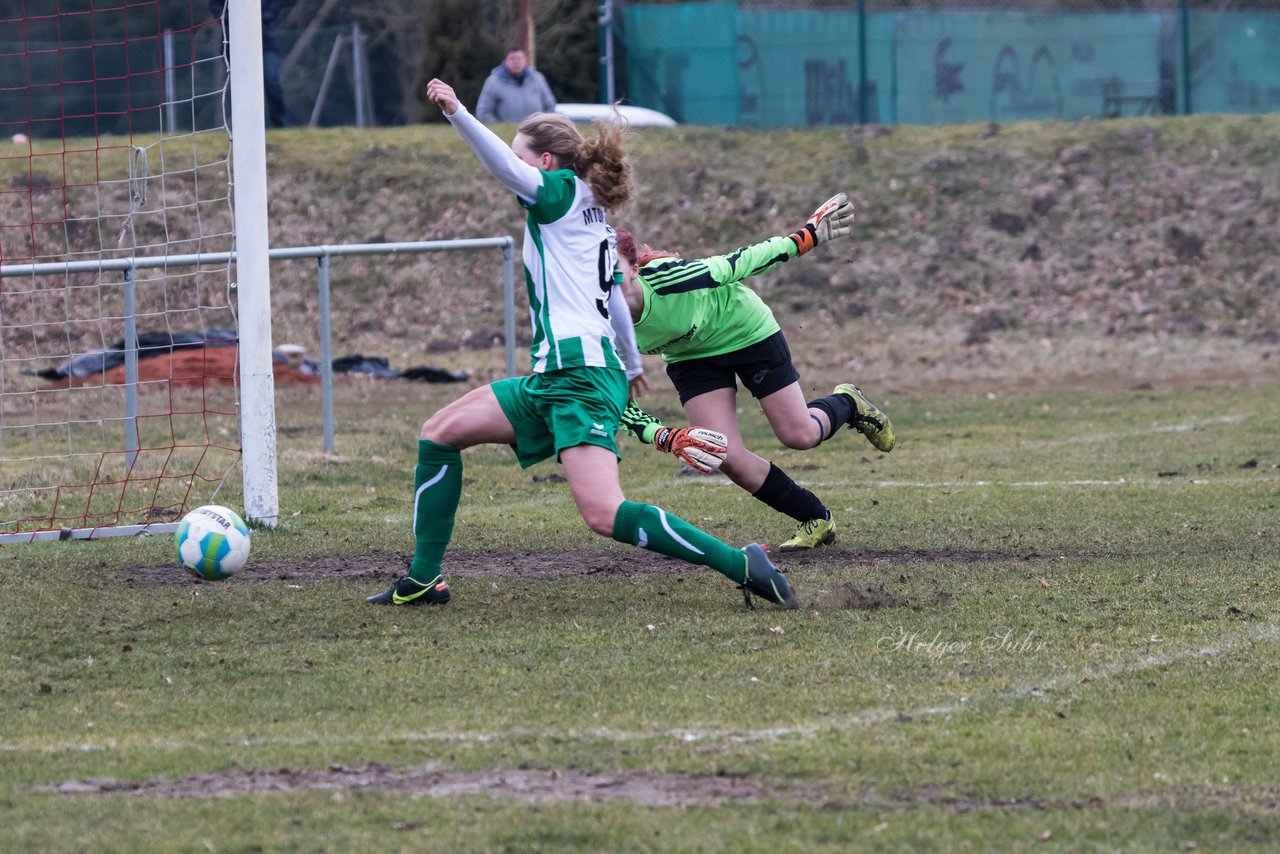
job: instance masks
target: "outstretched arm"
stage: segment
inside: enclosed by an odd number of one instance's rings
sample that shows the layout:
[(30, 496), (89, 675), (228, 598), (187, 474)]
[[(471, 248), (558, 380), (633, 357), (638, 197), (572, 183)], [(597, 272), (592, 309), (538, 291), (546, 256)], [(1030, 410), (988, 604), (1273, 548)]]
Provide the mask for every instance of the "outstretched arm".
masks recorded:
[(693, 260), (665, 257), (649, 262), (639, 272), (640, 277), (660, 296), (731, 284), (768, 271), (798, 254), (797, 246), (790, 237), (776, 236), (757, 244), (741, 247), (728, 254)]
[(623, 414), (621, 424), (641, 441), (655, 446), (658, 450), (672, 454), (686, 464), (704, 473), (718, 469), (727, 455), (727, 437), (721, 433), (703, 428), (693, 427), (675, 429), (662, 425), (660, 421), (644, 411), (632, 399)]
[(442, 109), (446, 117), (477, 156), (486, 170), (523, 200), (531, 204), (536, 201), (538, 192), (542, 185), (542, 172), (535, 167), (521, 161), (506, 143), (466, 110), (457, 98), (451, 86), (437, 79), (428, 82), (427, 90), (428, 98)]
[(770, 270), (793, 257), (807, 252), (817, 245), (851, 233), (854, 219), (854, 209), (844, 193), (838, 193), (814, 211), (803, 226), (787, 236), (774, 237), (762, 242), (739, 248), (728, 254), (690, 261), (677, 258), (659, 258), (645, 265), (640, 274), (659, 296), (735, 283)]

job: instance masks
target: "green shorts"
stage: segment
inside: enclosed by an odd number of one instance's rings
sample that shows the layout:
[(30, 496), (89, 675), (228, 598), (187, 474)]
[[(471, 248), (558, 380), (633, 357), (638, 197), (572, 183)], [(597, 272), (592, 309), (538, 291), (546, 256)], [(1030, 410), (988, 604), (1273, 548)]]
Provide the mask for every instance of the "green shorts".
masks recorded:
[(555, 455), (558, 461), (561, 450), (584, 444), (598, 445), (617, 453), (615, 437), (630, 393), (625, 371), (600, 367), (579, 367), (495, 381), (491, 387), (504, 413), (514, 428), (517, 440), (513, 446), (522, 469)]

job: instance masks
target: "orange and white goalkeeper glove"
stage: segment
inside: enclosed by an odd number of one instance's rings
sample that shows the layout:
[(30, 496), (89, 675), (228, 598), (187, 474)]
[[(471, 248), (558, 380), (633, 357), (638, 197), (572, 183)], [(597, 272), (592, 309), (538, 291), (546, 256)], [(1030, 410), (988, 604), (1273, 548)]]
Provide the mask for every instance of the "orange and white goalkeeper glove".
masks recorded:
[(798, 254), (802, 255), (814, 248), (817, 244), (848, 235), (852, 232), (854, 220), (854, 205), (848, 201), (846, 194), (842, 192), (835, 195), (816, 209), (801, 228), (789, 235), (798, 247)]
[(697, 470), (706, 473), (719, 469), (727, 454), (727, 438), (724, 434), (704, 428), (692, 427), (675, 429), (663, 426), (654, 436), (654, 444), (658, 449), (672, 454), (678, 459)]

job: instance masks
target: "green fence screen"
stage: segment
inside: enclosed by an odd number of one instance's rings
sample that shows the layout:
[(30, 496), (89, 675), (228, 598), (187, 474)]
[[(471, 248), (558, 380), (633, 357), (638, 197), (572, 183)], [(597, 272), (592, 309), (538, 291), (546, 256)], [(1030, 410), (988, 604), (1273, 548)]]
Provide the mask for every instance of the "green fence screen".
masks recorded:
[(1157, 11), (1053, 11), (942, 9), (868, 12), (859, 7), (797, 8), (751, 6), (730, 2), (627, 5), (620, 16), (626, 49), (626, 100), (669, 113), (683, 123), (778, 128), (866, 122), (930, 124), (1203, 112), (1270, 112), (1280, 108), (1280, 11), (1195, 11), (1179, 4)]

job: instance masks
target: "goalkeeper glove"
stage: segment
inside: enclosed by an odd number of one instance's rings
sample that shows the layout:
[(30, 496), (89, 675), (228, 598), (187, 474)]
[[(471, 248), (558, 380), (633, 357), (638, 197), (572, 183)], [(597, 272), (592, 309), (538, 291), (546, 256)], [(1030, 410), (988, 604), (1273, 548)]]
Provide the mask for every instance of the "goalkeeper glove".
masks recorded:
[(789, 235), (797, 246), (799, 255), (803, 255), (820, 243), (851, 234), (854, 220), (854, 205), (847, 200), (846, 194), (842, 192), (835, 195), (817, 208), (801, 228)]
[(679, 460), (701, 472), (706, 473), (719, 469), (727, 453), (727, 437), (719, 432), (697, 427), (675, 429), (662, 426), (654, 436), (654, 445), (660, 450), (671, 453)]

